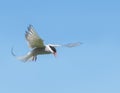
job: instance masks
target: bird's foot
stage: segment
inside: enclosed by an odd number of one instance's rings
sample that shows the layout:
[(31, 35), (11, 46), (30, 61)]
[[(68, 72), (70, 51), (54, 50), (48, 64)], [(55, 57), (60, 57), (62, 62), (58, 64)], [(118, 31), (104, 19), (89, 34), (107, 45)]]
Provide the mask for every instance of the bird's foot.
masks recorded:
[(37, 56), (33, 56), (33, 57), (32, 61), (36, 61), (37, 60)]

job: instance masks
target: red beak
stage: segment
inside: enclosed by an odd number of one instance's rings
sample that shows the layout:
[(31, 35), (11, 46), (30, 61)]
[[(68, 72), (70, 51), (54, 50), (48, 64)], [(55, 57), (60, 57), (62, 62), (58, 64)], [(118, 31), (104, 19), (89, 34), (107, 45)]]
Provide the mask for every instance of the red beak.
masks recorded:
[(56, 58), (57, 54), (56, 51), (55, 53), (53, 53)]

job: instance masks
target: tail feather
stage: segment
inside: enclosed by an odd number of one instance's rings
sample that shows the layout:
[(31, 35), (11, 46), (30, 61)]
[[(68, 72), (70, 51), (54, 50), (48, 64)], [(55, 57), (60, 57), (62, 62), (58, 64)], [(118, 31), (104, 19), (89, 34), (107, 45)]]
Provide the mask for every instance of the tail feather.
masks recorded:
[(17, 59), (25, 62), (28, 61), (32, 61), (34, 57), (34, 55), (33, 57), (31, 52), (30, 51), (27, 55), (23, 56), (17, 57)]
[(17, 57), (14, 53), (13, 51), (13, 47), (11, 50), (11, 54), (17, 58), (19, 60), (24, 62), (29, 61), (36, 61), (37, 57), (32, 54), (34, 53), (30, 52), (29, 52), (24, 56)]

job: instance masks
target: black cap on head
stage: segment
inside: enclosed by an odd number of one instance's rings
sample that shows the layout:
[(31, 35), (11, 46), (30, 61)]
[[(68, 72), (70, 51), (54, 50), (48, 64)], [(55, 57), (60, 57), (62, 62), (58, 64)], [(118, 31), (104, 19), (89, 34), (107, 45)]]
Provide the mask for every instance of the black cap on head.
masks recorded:
[(55, 48), (56, 47), (51, 46), (50, 47), (53, 51), (55, 54), (57, 52)]

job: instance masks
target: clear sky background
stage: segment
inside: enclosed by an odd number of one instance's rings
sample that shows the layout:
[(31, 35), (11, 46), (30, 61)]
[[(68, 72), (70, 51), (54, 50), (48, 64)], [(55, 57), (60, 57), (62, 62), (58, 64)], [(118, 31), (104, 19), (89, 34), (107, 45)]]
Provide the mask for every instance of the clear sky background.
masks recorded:
[[(120, 1), (118, 0), (56, 0), (1, 0), (0, 3), (0, 43), (1, 41), (0, 48), (0, 93), (120, 93)], [(27, 28), (28, 24), (32, 24), (38, 33), (44, 40), (45, 44), (51, 43), (56, 44), (62, 44), (79, 41), (85, 43), (80, 46), (73, 48), (57, 48), (58, 54), (57, 59), (52, 55), (39, 56), (37, 62), (32, 62), (24, 63), (16, 59), (11, 55), (10, 51), (13, 46), (15, 52), (18, 56), (26, 54), (30, 50), (27, 46), (26, 41), (24, 35)]]

